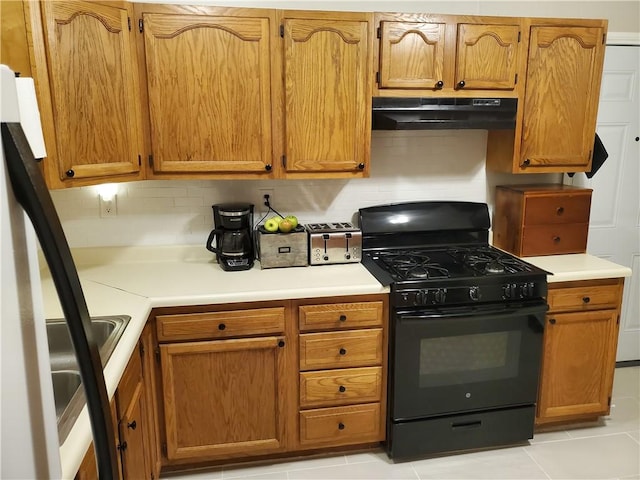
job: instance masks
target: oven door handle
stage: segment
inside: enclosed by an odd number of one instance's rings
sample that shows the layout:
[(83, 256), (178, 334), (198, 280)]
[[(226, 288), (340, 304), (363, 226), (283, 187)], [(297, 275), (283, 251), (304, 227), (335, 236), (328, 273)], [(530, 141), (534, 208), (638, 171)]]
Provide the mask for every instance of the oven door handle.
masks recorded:
[(478, 320), (499, 317), (518, 315), (534, 315), (539, 318), (541, 325), (544, 325), (544, 319), (537, 316), (545, 313), (548, 309), (546, 302), (542, 302), (532, 305), (528, 305), (524, 306), (520, 304), (512, 306), (488, 307), (484, 308), (475, 306), (461, 307), (453, 309), (442, 309), (424, 310), (409, 312), (399, 312), (396, 314), (397, 320), (401, 323), (449, 318), (473, 317)]

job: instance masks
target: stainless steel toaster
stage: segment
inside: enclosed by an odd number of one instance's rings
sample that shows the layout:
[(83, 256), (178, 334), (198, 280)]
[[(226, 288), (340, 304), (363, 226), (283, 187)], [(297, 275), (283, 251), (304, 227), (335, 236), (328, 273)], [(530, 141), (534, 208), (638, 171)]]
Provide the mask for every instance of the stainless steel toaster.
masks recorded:
[(356, 263), (361, 261), (362, 238), (361, 231), (350, 223), (344, 222), (336, 223), (315, 223), (306, 225), (309, 238), (309, 264), (314, 265), (348, 263)]

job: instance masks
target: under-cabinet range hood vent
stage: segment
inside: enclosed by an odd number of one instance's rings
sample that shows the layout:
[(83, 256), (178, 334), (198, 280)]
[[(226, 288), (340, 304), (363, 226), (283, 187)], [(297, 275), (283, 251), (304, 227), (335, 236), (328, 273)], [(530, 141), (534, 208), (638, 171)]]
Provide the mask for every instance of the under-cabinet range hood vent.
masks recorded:
[(513, 98), (403, 98), (373, 97), (372, 126), (373, 130), (415, 130), (438, 129), (484, 129), (489, 130), (514, 129), (515, 125), (517, 105), (517, 99)]

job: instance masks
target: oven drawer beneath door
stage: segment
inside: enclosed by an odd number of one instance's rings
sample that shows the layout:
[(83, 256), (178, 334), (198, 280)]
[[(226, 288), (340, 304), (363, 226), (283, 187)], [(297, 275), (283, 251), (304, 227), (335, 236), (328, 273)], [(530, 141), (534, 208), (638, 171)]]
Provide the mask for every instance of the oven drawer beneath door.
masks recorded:
[(431, 418), (390, 424), (388, 433), (387, 450), (390, 457), (397, 459), (461, 450), (491, 447), (522, 443), (533, 437), (533, 432), (535, 413), (535, 405), (528, 406), (458, 415)]

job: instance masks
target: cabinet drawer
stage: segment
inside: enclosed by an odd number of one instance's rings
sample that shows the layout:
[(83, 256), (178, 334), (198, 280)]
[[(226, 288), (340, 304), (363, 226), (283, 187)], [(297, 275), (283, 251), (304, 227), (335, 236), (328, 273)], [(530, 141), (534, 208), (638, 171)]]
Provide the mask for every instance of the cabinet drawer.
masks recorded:
[(553, 255), (557, 254), (584, 253), (586, 250), (588, 230), (588, 224), (557, 224), (526, 226), (523, 231), (522, 248), (520, 254), (522, 256)]
[(380, 403), (309, 410), (300, 412), (300, 441), (301, 445), (320, 443), (330, 443), (336, 445), (382, 440), (380, 421)]
[(382, 329), (369, 329), (362, 330), (305, 334), (300, 334), (300, 370), (312, 370), (326, 368), (338, 368), (377, 365), (382, 364)]
[(535, 197), (526, 197), (525, 202), (524, 225), (559, 224), (588, 223), (590, 214), (591, 195), (590, 192), (586, 194), (575, 194), (569, 195), (563, 194)]
[(301, 331), (325, 329), (352, 328), (357, 328), (375, 326), (382, 326), (383, 306), (383, 302), (362, 302), (358, 303), (343, 303), (319, 305), (307, 305), (299, 307), (299, 326)]
[(300, 374), (300, 406), (303, 408), (342, 405), (358, 403), (380, 401), (382, 380), (382, 367), (368, 367), (364, 368), (318, 371), (320, 372), (305, 372)]
[(284, 307), (242, 310), (156, 316), (158, 341), (190, 340), (223, 338), (239, 336), (283, 333), (285, 323), (285, 314)]
[(603, 285), (581, 286), (553, 289), (549, 288), (547, 301), (549, 305), (549, 312), (584, 310), (610, 308), (618, 308), (620, 298), (620, 286), (616, 284), (614, 285)]

